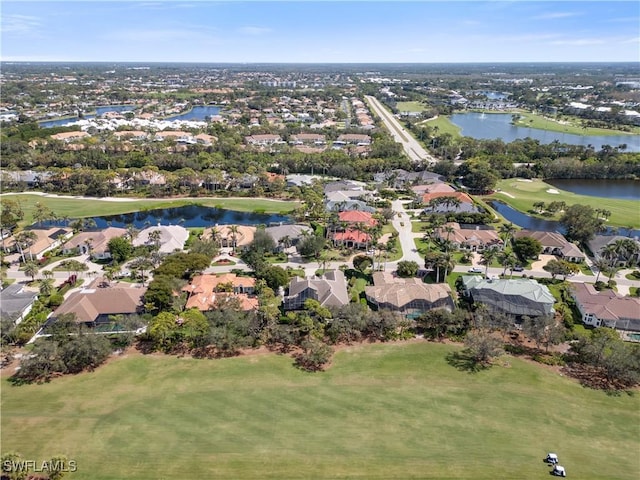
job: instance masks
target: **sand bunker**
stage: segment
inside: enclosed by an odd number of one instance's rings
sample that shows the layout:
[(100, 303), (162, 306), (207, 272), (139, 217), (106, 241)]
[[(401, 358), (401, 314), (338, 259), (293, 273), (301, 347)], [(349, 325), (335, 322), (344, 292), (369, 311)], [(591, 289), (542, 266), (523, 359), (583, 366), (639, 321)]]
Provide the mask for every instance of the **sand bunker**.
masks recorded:
[(549, 188), (551, 189), (547, 189), (546, 192), (550, 194), (559, 194), (559, 191), (557, 189)]

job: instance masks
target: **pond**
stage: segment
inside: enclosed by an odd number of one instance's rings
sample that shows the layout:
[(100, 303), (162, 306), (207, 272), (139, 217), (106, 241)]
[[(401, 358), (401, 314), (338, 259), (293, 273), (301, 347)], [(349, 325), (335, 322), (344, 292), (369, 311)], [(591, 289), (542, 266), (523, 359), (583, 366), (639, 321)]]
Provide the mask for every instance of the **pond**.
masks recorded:
[(110, 225), (116, 227), (125, 227), (132, 224), (139, 229), (154, 225), (180, 225), (186, 227), (208, 227), (219, 224), (257, 225), (262, 224), (266, 225), (284, 223), (291, 223), (291, 218), (285, 215), (245, 212), (195, 205), (188, 205), (174, 208), (148, 210), (123, 214), (98, 217), (93, 217), (98, 228), (104, 228)]
[[(491, 200), (486, 202), (492, 207), (509, 222), (522, 228), (532, 230), (558, 232), (564, 234), (567, 230), (557, 221), (538, 218), (518, 211), (506, 204), (496, 200)], [(628, 230), (624, 228), (608, 228), (602, 233), (618, 234), (624, 236), (629, 234)], [(631, 236), (640, 236), (640, 230), (631, 230)]]
[(609, 136), (579, 135), (536, 129), (511, 125), (512, 114), (498, 114), (494, 113), (488, 114), (471, 112), (455, 114), (450, 117), (451, 122), (460, 127), (462, 135), (478, 139), (502, 139), (506, 144), (518, 139), (531, 138), (539, 141), (544, 144), (548, 144), (557, 140), (561, 143), (586, 146), (591, 145), (598, 151), (605, 145), (617, 147), (623, 144), (627, 146), (626, 151), (635, 152), (640, 152), (640, 135), (613, 135)]
[(209, 117), (215, 116), (219, 114), (221, 108), (217, 106), (195, 106), (189, 111), (185, 113), (178, 115), (166, 118), (165, 120), (169, 121), (182, 120), (205, 121)]
[[(84, 115), (84, 119), (91, 119), (108, 112), (125, 112), (134, 110), (136, 107), (132, 105), (115, 105), (113, 106), (100, 106), (95, 109), (96, 114), (88, 114)], [(79, 117), (75, 116), (76, 117), (71, 117), (38, 122), (38, 125), (42, 128), (49, 128), (59, 126), (65, 126), (73, 123), (79, 120)]]
[(636, 200), (640, 200), (640, 181), (632, 180), (614, 180), (592, 179), (553, 179), (551, 180), (544, 180), (548, 183), (559, 189), (571, 192), (577, 194), (616, 199)]

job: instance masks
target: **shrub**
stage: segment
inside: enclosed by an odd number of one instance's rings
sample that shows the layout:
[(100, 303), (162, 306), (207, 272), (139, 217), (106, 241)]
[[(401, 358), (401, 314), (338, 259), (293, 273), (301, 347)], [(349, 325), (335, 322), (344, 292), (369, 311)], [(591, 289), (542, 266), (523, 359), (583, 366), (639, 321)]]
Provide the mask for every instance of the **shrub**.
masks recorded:
[(51, 307), (57, 307), (61, 305), (63, 303), (64, 299), (63, 295), (59, 293), (54, 293), (49, 297), (48, 302), (48, 306)]

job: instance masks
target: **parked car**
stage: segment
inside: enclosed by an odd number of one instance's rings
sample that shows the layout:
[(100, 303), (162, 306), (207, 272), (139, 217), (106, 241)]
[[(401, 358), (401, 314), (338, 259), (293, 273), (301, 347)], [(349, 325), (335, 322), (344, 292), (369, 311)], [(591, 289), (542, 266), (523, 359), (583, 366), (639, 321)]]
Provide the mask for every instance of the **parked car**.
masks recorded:
[(551, 472), (551, 474), (555, 476), (566, 477), (566, 472), (565, 468), (556, 464)]
[(557, 454), (553, 453), (548, 453), (544, 461), (550, 464), (558, 464), (558, 458)]
[(471, 267), (468, 271), (470, 273), (482, 273), (483, 271), (484, 270), (480, 267), (474, 266), (475, 267)]
[(516, 265), (515, 267), (514, 265), (513, 271), (517, 272), (521, 272), (524, 271), (524, 267), (521, 265)]

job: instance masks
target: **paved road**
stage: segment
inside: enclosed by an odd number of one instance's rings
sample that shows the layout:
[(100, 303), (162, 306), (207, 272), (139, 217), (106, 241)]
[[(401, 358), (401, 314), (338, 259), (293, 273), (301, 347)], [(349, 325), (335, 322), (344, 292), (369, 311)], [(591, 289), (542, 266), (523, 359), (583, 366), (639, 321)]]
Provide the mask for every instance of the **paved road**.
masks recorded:
[(374, 96), (364, 96), (373, 110), (382, 120), (397, 142), (401, 143), (406, 154), (415, 162), (420, 162), (425, 161), (435, 163), (439, 161), (437, 158), (429, 154), (420, 144), (399, 122)]

